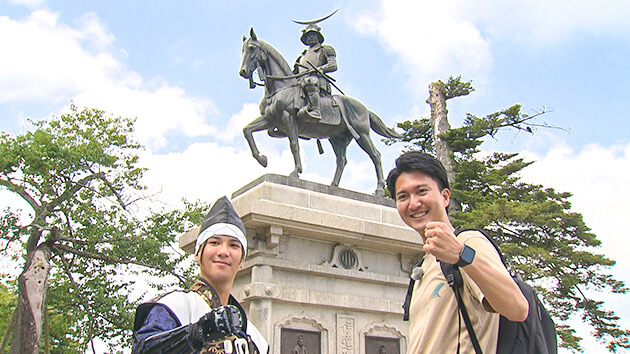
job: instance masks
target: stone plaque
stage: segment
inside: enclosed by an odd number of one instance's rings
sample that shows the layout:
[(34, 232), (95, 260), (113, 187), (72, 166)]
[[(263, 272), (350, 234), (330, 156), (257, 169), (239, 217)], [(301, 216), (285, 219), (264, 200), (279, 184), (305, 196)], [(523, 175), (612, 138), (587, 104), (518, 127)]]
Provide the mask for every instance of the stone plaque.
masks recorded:
[(400, 339), (396, 338), (391, 338), (370, 336), (366, 336), (366, 354), (400, 354)]
[(354, 354), (355, 352), (354, 337), (355, 339), (355, 322), (354, 318), (348, 316), (337, 314), (337, 354)]
[(321, 350), (321, 336), (320, 332), (302, 330), (287, 328), (283, 328), (281, 332), (281, 354), (320, 354)]

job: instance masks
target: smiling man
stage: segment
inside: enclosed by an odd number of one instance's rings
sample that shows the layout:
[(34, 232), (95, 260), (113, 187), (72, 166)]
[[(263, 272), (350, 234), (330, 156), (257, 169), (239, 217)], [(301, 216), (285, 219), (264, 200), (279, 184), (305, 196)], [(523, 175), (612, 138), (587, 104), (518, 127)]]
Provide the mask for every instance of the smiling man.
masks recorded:
[(134, 338), (133, 353), (264, 353), (268, 353), (268, 344), (254, 325), (247, 320), (245, 312), (238, 302), (230, 293), (237, 273), (243, 266), (247, 249), (244, 225), (227, 198), (223, 197), (217, 200), (203, 221), (195, 246), (195, 259), (200, 268), (200, 279), (188, 290), (171, 292), (139, 306), (134, 321)]
[(440, 162), (428, 154), (417, 152), (406, 152), (396, 160), (396, 166), (390, 173), (387, 180), (387, 188), (395, 199), (398, 212), (404, 222), (420, 234), (422, 241), (424, 254), (419, 278), (415, 283), (409, 309), (410, 335), (408, 353), (473, 353), (474, 350), (465, 326), (459, 322), (458, 307), (454, 294), (447, 284), (438, 260), (458, 266), (461, 270), (464, 284), (461, 293), (483, 353), (495, 353), (498, 339), (499, 313), (513, 321), (522, 321), (527, 317), (528, 304), (517, 285), (509, 275), (493, 245), (479, 231), (466, 231), (456, 235), (446, 210), (450, 200), (450, 192), (446, 171)]

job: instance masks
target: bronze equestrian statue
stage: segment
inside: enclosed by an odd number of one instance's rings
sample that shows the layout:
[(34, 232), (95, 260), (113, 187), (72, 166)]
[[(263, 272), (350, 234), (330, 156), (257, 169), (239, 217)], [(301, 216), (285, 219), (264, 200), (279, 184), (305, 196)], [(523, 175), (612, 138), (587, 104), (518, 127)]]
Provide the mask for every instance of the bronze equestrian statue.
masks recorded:
[[(257, 84), (265, 87), (265, 94), (259, 106), (261, 115), (243, 128), (243, 132), (254, 157), (262, 166), (267, 167), (267, 157), (260, 154), (253, 137), (253, 132), (266, 130), (271, 137), (288, 137), (296, 169), (289, 175), (297, 178), (302, 171), (298, 138), (308, 139), (312, 138), (317, 139), (320, 150), (319, 139), (329, 139), (336, 156), (336, 170), (331, 186), (338, 186), (346, 163), (346, 149), (353, 138), (370, 157), (375, 167), (377, 179), (376, 195), (383, 196), (385, 183), (382, 169), (381, 156), (370, 137), (370, 129), (385, 137), (401, 137), (398, 133), (387, 127), (377, 115), (366, 108), (360, 101), (345, 95), (322, 94), (319, 98), (319, 116), (311, 117), (312, 114), (298, 114), (301, 108), (309, 106), (310, 102), (304, 97), (305, 89), (300, 79), (307, 75), (315, 75), (326, 80), (335, 87), (332, 79), (311, 61), (304, 61), (310, 70), (298, 70), (295, 74), (284, 58), (272, 45), (258, 39), (252, 27), (249, 38), (243, 37), (241, 64), (239, 74), (249, 80), (250, 88), (255, 88)], [(253, 73), (256, 69), (263, 84), (254, 83)]]

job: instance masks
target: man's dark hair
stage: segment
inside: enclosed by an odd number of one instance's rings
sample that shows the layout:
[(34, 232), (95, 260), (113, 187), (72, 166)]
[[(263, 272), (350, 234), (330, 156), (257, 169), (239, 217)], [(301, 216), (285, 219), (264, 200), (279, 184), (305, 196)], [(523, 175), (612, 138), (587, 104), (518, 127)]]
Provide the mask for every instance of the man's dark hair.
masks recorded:
[(447, 173), (442, 163), (432, 156), (428, 154), (418, 151), (413, 151), (404, 153), (396, 159), (395, 163), (396, 167), (391, 170), (387, 178), (387, 187), (393, 199), (396, 199), (395, 185), (398, 178), (402, 173), (409, 172), (416, 170), (423, 172), (435, 181), (441, 191), (446, 188), (449, 188)]

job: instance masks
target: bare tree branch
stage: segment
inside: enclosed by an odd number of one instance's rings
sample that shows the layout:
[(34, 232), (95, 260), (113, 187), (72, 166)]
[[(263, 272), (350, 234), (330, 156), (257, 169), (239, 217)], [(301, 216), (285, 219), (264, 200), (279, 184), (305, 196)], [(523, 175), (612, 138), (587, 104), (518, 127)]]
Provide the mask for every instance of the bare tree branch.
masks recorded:
[[(494, 128), (498, 129), (506, 127), (509, 127), (532, 134), (533, 132), (532, 127), (537, 128), (543, 128), (556, 129), (561, 130), (566, 132), (570, 132), (570, 130), (566, 128), (545, 123), (533, 123), (529, 121), (552, 111), (547, 110), (543, 107), (542, 109), (534, 114), (530, 115), (524, 114), (517, 116), (520, 118), (513, 120), (505, 119), (503, 123), (499, 124)], [(490, 134), (490, 135), (494, 137), (494, 134)], [(503, 113), (507, 115), (504, 111)]]
[(37, 210), (41, 208), (41, 205), (26, 191), (24, 187), (13, 183), (10, 180), (0, 179), (0, 185), (7, 187), (11, 191), (17, 194), (25, 200), (33, 209)]
[(94, 174), (89, 175), (76, 182), (72, 187), (68, 189), (58, 197), (50, 203), (48, 205), (48, 209), (53, 209), (60, 204), (69, 198), (81, 189), (87, 186), (90, 181), (94, 179), (99, 179), (103, 180), (105, 175), (102, 171)]
[(130, 200), (130, 201), (126, 203), (126, 206), (136, 203), (137, 201), (144, 200), (154, 197), (162, 193), (161, 189), (160, 191), (156, 192), (146, 195), (141, 196)]
[(130, 239), (129, 238), (121, 237), (105, 239), (97, 240), (82, 240), (74, 238), (60, 236), (59, 235), (58, 240), (70, 242), (76, 244), (88, 245), (91, 244), (108, 243), (112, 243), (124, 241), (129, 241)]
[[(170, 274), (178, 278), (181, 283), (185, 283), (185, 278), (173, 271), (159, 267), (160, 266), (151, 265), (140, 261), (128, 259), (108, 257), (107, 256), (99, 255), (77, 250), (62, 244), (57, 244), (53, 247), (58, 251), (63, 251), (74, 254), (78, 256), (94, 259), (100, 260), (105, 262), (109, 264), (133, 264), (141, 266), (152, 269), (158, 270), (162, 272)], [(63, 254), (63, 252), (59, 252), (59, 254)]]
[[(125, 211), (128, 204), (123, 200), (122, 196), (117, 189), (113, 186), (109, 180), (105, 178), (101, 178), (101, 180), (104, 184), (108, 186), (110, 190), (115, 197), (118, 202), (122, 207)], [(92, 169), (90, 166), (90, 171), (92, 171)]]

